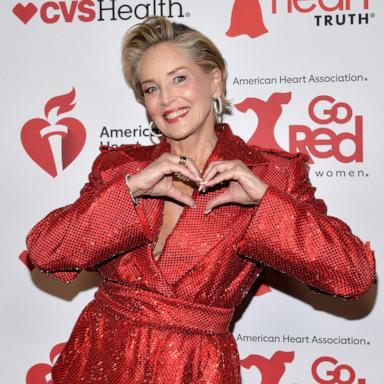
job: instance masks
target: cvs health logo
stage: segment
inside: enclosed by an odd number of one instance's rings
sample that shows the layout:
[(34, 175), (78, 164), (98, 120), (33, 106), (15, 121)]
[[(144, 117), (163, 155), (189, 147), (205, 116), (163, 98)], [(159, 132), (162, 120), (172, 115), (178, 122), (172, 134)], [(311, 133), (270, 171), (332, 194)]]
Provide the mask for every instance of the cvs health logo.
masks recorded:
[[(288, 128), (289, 134), (289, 153), (303, 152), (309, 156), (309, 163), (313, 163), (315, 158), (323, 159), (333, 157), (342, 163), (363, 162), (363, 116), (354, 114), (351, 105), (343, 101), (339, 101), (328, 95), (319, 95), (309, 102), (308, 109), (308, 116), (312, 120), (314, 127), (302, 124), (290, 124)], [(235, 108), (244, 113), (250, 109), (258, 116), (258, 124), (248, 143), (271, 149), (284, 150), (279, 144), (275, 136), (275, 129), (283, 111), (283, 105), (290, 104), (292, 97), (292, 92), (286, 93), (273, 93), (267, 101), (250, 97), (235, 105)], [(346, 141), (353, 144), (353, 151), (348, 147), (348, 154), (343, 145)]]
[[(282, 13), (288, 15), (294, 14), (309, 15), (313, 15), (316, 26), (330, 26), (352, 24), (368, 24), (369, 18), (375, 15), (362, 12), (369, 10), (369, 0), (266, 0), (262, 2), (259, 0), (235, 0), (232, 9), (230, 25), (226, 35), (230, 37), (235, 37), (241, 35), (247, 35), (252, 38), (256, 38), (264, 34), (270, 32), (264, 23), (263, 16), (267, 12), (273, 15)], [(353, 13), (346, 13), (346, 11), (353, 11)], [(336, 14), (334, 12), (342, 12)]]
[(182, 17), (189, 16), (188, 12), (184, 13), (183, 6), (180, 2), (173, 0), (144, 1), (120, 0), (95, 0), (57, 1), (46, 1), (39, 7), (32, 2), (26, 4), (20, 3), (16, 4), (12, 10), (14, 14), (19, 20), (25, 24), (29, 23), (37, 13), (44, 24), (53, 24), (63, 21), (67, 23), (71, 23), (75, 21), (84, 22), (90, 22), (97, 21), (102, 22), (106, 20), (112, 21), (121, 20), (125, 21), (134, 18), (141, 20), (151, 15), (159, 15), (169, 17)]
[(52, 366), (53, 366), (55, 361), (62, 351), (66, 343), (61, 343), (56, 345), (51, 349), (50, 354), (50, 360), (51, 364), (39, 363), (31, 367), (28, 371), (26, 377), (26, 384), (53, 384), (51, 377)]
[(240, 360), (240, 365), (244, 368), (249, 369), (254, 366), (258, 369), (261, 375), (262, 379), (261, 384), (279, 384), (286, 370), (286, 364), (292, 363), (296, 354), (292, 351), (290, 352), (276, 351), (270, 359), (264, 357), (260, 355), (250, 355), (244, 359)]
[(81, 121), (73, 117), (61, 116), (74, 109), (75, 87), (69, 93), (51, 98), (46, 104), (44, 110), (45, 118), (33, 118), (27, 121), (22, 128), (21, 133), (21, 141), (24, 148), (33, 161), (49, 174), (53, 177), (55, 177), (74, 161), (81, 151), (85, 143), (86, 137), (86, 131), (84, 126)]
[(356, 379), (356, 374), (354, 369), (350, 365), (338, 363), (336, 359), (330, 356), (323, 356), (314, 361), (311, 369), (313, 378), (315, 379), (318, 384), (366, 384), (366, 379), (360, 378)]

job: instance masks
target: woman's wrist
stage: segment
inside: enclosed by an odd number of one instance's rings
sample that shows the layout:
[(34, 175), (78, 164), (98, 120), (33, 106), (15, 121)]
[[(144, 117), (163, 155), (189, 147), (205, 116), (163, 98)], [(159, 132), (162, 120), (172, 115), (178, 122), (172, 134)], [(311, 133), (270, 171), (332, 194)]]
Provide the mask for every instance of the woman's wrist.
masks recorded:
[(137, 195), (137, 191), (135, 187), (135, 183), (133, 179), (133, 175), (129, 174), (126, 174), (125, 177), (126, 184), (130, 194), (133, 203), (135, 206), (138, 202), (140, 196)]

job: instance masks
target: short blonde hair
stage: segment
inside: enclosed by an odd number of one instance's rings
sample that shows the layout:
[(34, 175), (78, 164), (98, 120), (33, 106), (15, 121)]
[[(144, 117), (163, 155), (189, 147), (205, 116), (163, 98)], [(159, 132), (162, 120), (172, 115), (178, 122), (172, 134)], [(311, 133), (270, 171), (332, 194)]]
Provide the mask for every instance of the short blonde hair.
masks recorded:
[(156, 16), (151, 16), (141, 23), (135, 25), (128, 30), (124, 36), (122, 44), (122, 63), (124, 76), (128, 84), (132, 89), (138, 102), (144, 105), (144, 97), (138, 74), (139, 63), (147, 49), (160, 43), (167, 42), (173, 43), (184, 50), (188, 54), (192, 61), (198, 65), (207, 73), (215, 68), (219, 68), (222, 74), (223, 94), (221, 98), (223, 106), (223, 113), (227, 114), (231, 114), (231, 107), (230, 103), (226, 98), (226, 91), (227, 69), (226, 62), (215, 44), (208, 38), (198, 31), (180, 23), (171, 22), (164, 17)]

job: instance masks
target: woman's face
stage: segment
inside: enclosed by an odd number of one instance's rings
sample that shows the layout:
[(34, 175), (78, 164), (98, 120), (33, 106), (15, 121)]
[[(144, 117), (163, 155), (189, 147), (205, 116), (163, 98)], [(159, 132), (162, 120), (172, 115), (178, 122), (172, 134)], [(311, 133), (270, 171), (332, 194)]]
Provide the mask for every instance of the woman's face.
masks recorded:
[(139, 76), (144, 96), (144, 103), (148, 113), (158, 129), (169, 139), (178, 141), (214, 128), (214, 116), (212, 98), (221, 95), (221, 73), (219, 69), (215, 69), (209, 73), (206, 73), (186, 55), (185, 51), (171, 43), (160, 43), (148, 49), (143, 56), (139, 68)]

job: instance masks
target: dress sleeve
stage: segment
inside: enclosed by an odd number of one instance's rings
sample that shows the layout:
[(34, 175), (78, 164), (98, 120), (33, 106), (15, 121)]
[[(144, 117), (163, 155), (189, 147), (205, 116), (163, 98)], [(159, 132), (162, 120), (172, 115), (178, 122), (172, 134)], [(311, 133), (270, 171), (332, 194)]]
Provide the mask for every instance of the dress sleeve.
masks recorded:
[(353, 298), (361, 296), (367, 292), (375, 280), (375, 266), (374, 253), (370, 248), (369, 243), (364, 243), (352, 233), (348, 225), (335, 217), (327, 216), (327, 207), (323, 201), (315, 198), (314, 193), (316, 189), (311, 185), (308, 175), (308, 167), (303, 156), (298, 156), (291, 160), (292, 168), (286, 190), (282, 191), (270, 185), (260, 202), (255, 209), (244, 237), (238, 245), (238, 253), (245, 255), (270, 267), (297, 278), (314, 289), (326, 293), (347, 298)]
[(42, 271), (67, 282), (73, 280), (82, 269), (89, 268), (114, 256), (124, 253), (149, 242), (149, 234), (140, 201), (135, 207), (132, 201), (129, 190), (126, 183), (124, 174), (117, 175), (108, 182), (103, 183), (100, 177), (99, 166), (106, 154), (102, 152), (95, 160), (87, 182), (80, 192), (79, 198), (73, 203), (53, 211), (35, 225), (28, 233), (26, 239), (27, 251), (32, 264)]

